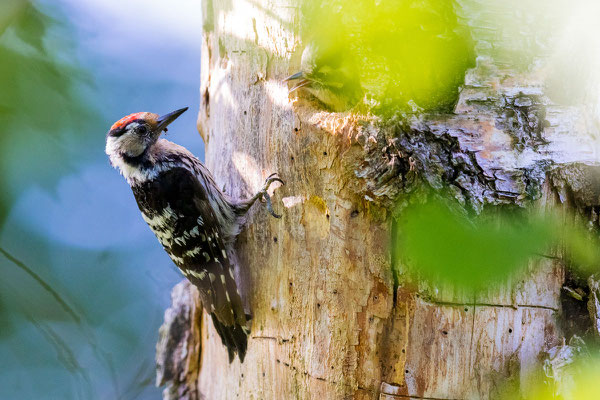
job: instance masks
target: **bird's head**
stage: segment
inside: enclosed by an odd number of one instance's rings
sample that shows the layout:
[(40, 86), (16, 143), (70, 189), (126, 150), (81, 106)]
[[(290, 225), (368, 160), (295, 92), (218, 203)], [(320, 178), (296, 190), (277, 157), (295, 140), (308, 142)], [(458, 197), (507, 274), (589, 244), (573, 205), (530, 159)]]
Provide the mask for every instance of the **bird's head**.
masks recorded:
[(286, 78), (285, 81), (298, 81), (289, 91), (292, 92), (300, 88), (307, 86), (322, 85), (326, 85), (332, 82), (335, 84), (335, 71), (333, 67), (327, 64), (327, 54), (316, 41), (311, 41), (305, 48), (302, 54), (300, 66), (300, 71)]
[(296, 84), (288, 91), (293, 92), (303, 87), (329, 107), (337, 111), (341, 111), (350, 107), (357, 103), (361, 95), (361, 91), (358, 74), (354, 60), (348, 53), (347, 47), (337, 42), (310, 41), (303, 51), (300, 66), (300, 71), (288, 77), (283, 81), (296, 81)]
[(111, 126), (106, 138), (106, 152), (114, 165), (117, 160), (124, 160), (135, 159), (144, 155), (151, 146), (155, 144), (162, 132), (167, 130), (167, 126), (189, 108), (185, 107), (162, 116), (148, 112), (141, 112), (128, 115), (122, 118)]

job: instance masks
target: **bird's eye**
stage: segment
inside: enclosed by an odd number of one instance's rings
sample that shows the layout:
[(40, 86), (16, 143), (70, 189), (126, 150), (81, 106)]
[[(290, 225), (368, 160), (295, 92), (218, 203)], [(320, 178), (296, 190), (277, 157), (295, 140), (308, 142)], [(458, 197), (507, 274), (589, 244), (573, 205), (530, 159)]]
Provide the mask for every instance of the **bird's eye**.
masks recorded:
[(148, 132), (148, 128), (145, 126), (143, 125), (137, 128), (137, 132), (140, 134), (146, 134)]

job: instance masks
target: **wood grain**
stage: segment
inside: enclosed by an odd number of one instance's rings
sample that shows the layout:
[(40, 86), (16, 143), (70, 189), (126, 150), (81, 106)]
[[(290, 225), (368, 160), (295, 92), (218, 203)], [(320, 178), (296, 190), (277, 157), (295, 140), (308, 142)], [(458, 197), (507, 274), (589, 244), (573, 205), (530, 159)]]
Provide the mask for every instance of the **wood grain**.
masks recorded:
[[(200, 370), (181, 370), (176, 380), (189, 389), (165, 392), (165, 399), (183, 392), (191, 399), (486, 399), (514, 383), (524, 395), (538, 378), (536, 372), (544, 352), (559, 342), (560, 334), (556, 319), (564, 273), (563, 263), (552, 255), (531, 260), (527, 274), (486, 293), (472, 293), (410, 281), (393, 282), (390, 240), (393, 221), (391, 207), (425, 181), (429, 186), (454, 188), (455, 198), (476, 212), (489, 205), (536, 203), (541, 208), (560, 201), (558, 183), (570, 194), (573, 175), (563, 176), (556, 172), (572, 165), (598, 166), (599, 136), (594, 118), (583, 107), (555, 105), (544, 93), (539, 71), (516, 72), (481, 52), (476, 67), (468, 71), (453, 114), (410, 116), (404, 121), (381, 121), (377, 117), (319, 111), (311, 101), (290, 95), (282, 79), (297, 69), (302, 46), (297, 33), (301, 16), (296, 2), (276, 0), (236, 1), (204, 0), (202, 64), (198, 126), (206, 145), (206, 164), (229, 194), (245, 197), (259, 188), (267, 175), (277, 171), (288, 184), (274, 191), (273, 202), (284, 218), (275, 220), (257, 205), (238, 243), (243, 266), (237, 277), (252, 315), (252, 332), (245, 363), (227, 363), (227, 354), (205, 314), (202, 319), (202, 336), (188, 336), (201, 341), (172, 356), (183, 360), (200, 358)], [(519, 125), (519, 113), (537, 115), (537, 125)], [(174, 294), (174, 302), (189, 301), (194, 296), (178, 289)], [(488, 31), (474, 29), (475, 43), (483, 43)]]

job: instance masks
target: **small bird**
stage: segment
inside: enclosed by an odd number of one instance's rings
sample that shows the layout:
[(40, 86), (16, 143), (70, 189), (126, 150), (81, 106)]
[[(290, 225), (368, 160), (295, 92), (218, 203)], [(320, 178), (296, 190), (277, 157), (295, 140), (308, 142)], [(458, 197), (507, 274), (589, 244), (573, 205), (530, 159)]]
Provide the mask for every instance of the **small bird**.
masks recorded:
[(327, 107), (332, 110), (338, 112), (350, 109), (360, 101), (363, 92), (360, 84), (359, 77), (355, 63), (345, 47), (338, 42), (333, 42), (322, 40), (311, 40), (302, 52), (300, 71), (284, 79), (284, 81), (299, 81), (289, 91), (290, 93), (303, 88), (319, 100)]
[(242, 363), (245, 357), (250, 315), (246, 314), (234, 277), (234, 270), (237, 260), (233, 244), (244, 223), (247, 212), (258, 199), (266, 201), (268, 211), (276, 218), (281, 218), (274, 211), (267, 190), (273, 182), (284, 183), (277, 174), (270, 174), (261, 190), (249, 199), (235, 200), (221, 191), (217, 186), (211, 174), (201, 161), (185, 148), (160, 137), (161, 133), (167, 130), (167, 126), (188, 109), (183, 108), (162, 116), (147, 111), (129, 115), (116, 122), (107, 133), (105, 150), (113, 167), (119, 170), (130, 186), (143, 217), (170, 257), (186, 278), (198, 288), (203, 306), (210, 315), (217, 331), (228, 351), (229, 361), (237, 354)]

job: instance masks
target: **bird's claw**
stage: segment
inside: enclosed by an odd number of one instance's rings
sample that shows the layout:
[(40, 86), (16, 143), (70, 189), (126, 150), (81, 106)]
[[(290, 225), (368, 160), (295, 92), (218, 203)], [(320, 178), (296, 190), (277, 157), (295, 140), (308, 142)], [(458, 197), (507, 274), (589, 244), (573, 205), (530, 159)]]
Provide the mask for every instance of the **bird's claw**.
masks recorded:
[(273, 173), (267, 177), (265, 183), (261, 192), (262, 201), (266, 202), (267, 209), (272, 216), (276, 218), (281, 218), (281, 215), (277, 214), (272, 207), (272, 203), (270, 195), (268, 194), (268, 190), (270, 186), (273, 182), (278, 182), (285, 186), (285, 182), (279, 177), (278, 173)]
[(267, 209), (272, 216), (276, 218), (281, 218), (281, 215), (277, 214), (274, 210), (272, 206), (272, 202), (270, 197), (268, 193), (266, 191), (262, 193), (262, 196), (266, 204)]
[(282, 184), (283, 185), (285, 185), (285, 182), (279, 177), (278, 173), (274, 173), (270, 175), (269, 175), (266, 180), (265, 183), (265, 190), (267, 190), (269, 188), (270, 184), (274, 182), (278, 182)]

